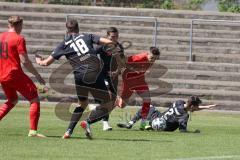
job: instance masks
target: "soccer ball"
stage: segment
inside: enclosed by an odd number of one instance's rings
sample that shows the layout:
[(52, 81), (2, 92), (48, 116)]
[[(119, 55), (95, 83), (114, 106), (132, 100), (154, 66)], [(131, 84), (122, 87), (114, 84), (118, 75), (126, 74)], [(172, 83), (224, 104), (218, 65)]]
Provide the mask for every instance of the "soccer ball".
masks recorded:
[(166, 127), (166, 121), (162, 118), (155, 118), (152, 122), (152, 128), (155, 130), (164, 130)]

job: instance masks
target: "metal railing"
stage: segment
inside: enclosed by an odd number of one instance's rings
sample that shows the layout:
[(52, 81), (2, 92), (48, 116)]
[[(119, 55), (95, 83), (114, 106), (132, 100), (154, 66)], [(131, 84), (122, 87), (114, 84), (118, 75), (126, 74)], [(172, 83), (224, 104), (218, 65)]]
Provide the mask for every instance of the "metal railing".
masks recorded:
[(193, 61), (192, 48), (193, 44), (192, 46), (193, 36), (193, 28), (194, 30), (193, 26), (195, 21), (206, 22), (222, 22), (226, 23), (224, 22), (229, 23), (240, 23), (240, 21), (223, 20), (214, 20), (200, 19), (193, 19), (191, 20), (190, 31), (190, 40), (189, 55), (189, 62), (192, 62)]
[(120, 19), (118, 20), (122, 19), (127, 20), (140, 21), (144, 21), (142, 20), (146, 21), (155, 23), (154, 24), (153, 29), (153, 46), (157, 47), (157, 36), (158, 22), (156, 17), (151, 17), (135, 16), (125, 16), (109, 15), (101, 15), (85, 14), (67, 14), (66, 17), (66, 21), (68, 20), (70, 16), (87, 17), (92, 17), (107, 18)]

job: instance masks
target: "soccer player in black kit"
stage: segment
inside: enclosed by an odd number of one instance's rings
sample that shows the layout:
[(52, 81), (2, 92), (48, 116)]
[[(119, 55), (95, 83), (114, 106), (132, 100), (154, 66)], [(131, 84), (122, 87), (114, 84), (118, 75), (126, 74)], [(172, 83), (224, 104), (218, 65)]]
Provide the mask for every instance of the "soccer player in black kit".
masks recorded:
[[(146, 126), (145, 129), (150, 130), (148, 129), (153, 129), (159, 131), (174, 131), (178, 128), (180, 132), (187, 132), (187, 125), (189, 117), (189, 115), (188, 111), (192, 112), (197, 111), (204, 109), (209, 109), (217, 105), (213, 105), (199, 106), (199, 105), (202, 101), (196, 96), (191, 96), (186, 102), (182, 100), (178, 100), (173, 103), (166, 111), (161, 114), (154, 106), (151, 106), (149, 112), (147, 119), (149, 122), (149, 126)], [(119, 123), (117, 127), (131, 129), (134, 123), (136, 123), (140, 118), (141, 120), (141, 111), (139, 110), (133, 118), (126, 124)], [(200, 130), (196, 130), (197, 133)]]
[[(97, 51), (99, 55), (100, 53), (100, 57), (103, 62), (103, 67), (102, 71), (104, 78), (108, 85), (107, 86), (111, 94), (111, 97), (112, 101), (115, 101), (117, 96), (118, 79), (118, 75), (120, 74), (123, 67), (125, 67), (125, 63), (124, 50), (123, 46), (118, 42), (119, 33), (117, 28), (115, 27), (109, 27), (107, 30), (107, 37), (105, 38), (109, 39), (118, 45), (119, 49), (119, 53), (121, 58), (121, 61), (120, 62), (116, 60), (115, 56), (114, 56), (110, 53), (106, 53), (104, 49), (104, 46), (98, 46)], [(109, 114), (103, 117), (103, 130), (106, 131), (112, 130), (112, 128), (109, 124)]]
[(36, 57), (36, 63), (42, 66), (47, 66), (54, 62), (54, 60), (58, 60), (61, 56), (65, 56), (71, 65), (73, 70), (75, 81), (76, 90), (80, 106), (76, 107), (72, 115), (70, 123), (66, 132), (63, 137), (64, 139), (72, 137), (71, 136), (74, 128), (80, 119), (85, 109), (88, 105), (88, 93), (90, 92), (94, 98), (100, 101), (100, 105), (95, 108), (90, 114), (87, 120), (81, 122), (81, 127), (85, 130), (85, 134), (90, 140), (92, 137), (92, 132), (91, 134), (90, 124), (99, 121), (113, 109), (114, 103), (111, 99), (104, 81), (104, 77), (101, 71), (102, 67), (100, 59), (98, 58), (96, 50), (94, 48), (93, 44), (114, 44), (111, 40), (104, 38), (98, 36), (93, 34), (79, 34), (79, 29), (77, 21), (72, 19), (66, 22), (67, 34), (63, 42), (59, 44), (50, 56), (45, 59), (38, 55)]

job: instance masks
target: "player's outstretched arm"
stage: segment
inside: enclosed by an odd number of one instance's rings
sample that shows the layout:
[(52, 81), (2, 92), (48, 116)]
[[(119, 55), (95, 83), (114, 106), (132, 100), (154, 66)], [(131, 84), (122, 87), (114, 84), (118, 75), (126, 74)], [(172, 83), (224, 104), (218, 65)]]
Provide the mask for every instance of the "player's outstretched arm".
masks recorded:
[(45, 85), (46, 82), (44, 80), (34, 67), (27, 54), (21, 54), (19, 55), (20, 59), (21, 62), (28, 71), (34, 75), (40, 84)]
[(215, 104), (211, 104), (213, 105), (208, 105), (200, 106), (199, 105), (198, 110), (208, 109), (212, 109), (214, 107), (218, 105)]
[(106, 38), (101, 37), (99, 42), (101, 42), (99, 43), (104, 45), (105, 44), (115, 43), (114, 42)]
[(54, 58), (50, 55), (49, 57), (45, 59), (43, 58), (39, 55), (35, 55), (35, 57), (36, 63), (42, 66), (48, 66), (54, 62)]

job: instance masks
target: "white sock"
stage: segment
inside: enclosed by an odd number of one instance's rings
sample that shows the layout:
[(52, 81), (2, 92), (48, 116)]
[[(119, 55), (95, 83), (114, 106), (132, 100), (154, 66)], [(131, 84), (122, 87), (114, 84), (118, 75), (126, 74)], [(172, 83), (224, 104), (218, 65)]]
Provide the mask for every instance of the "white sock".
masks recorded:
[(105, 126), (109, 126), (109, 125), (108, 121), (103, 121), (103, 125)]
[(132, 121), (127, 122), (131, 125), (133, 125), (135, 123)]

